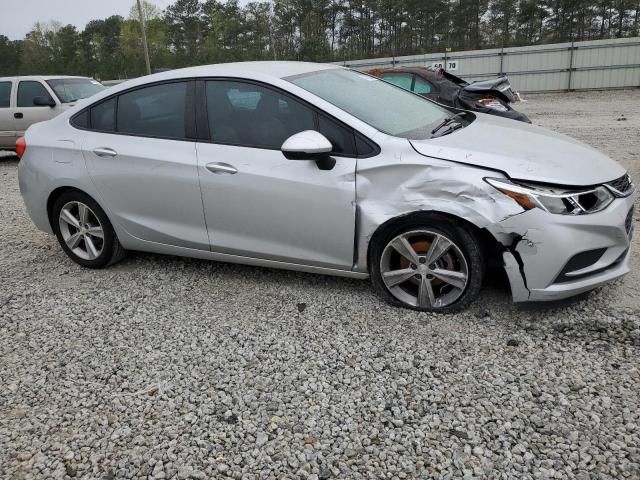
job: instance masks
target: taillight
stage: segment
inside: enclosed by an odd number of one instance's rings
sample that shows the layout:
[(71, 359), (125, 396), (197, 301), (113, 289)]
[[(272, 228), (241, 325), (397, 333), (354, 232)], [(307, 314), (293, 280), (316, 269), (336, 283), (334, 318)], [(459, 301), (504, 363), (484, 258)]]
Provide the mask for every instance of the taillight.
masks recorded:
[(19, 137), (16, 142), (16, 154), (18, 158), (22, 158), (26, 150), (26, 142), (24, 137)]

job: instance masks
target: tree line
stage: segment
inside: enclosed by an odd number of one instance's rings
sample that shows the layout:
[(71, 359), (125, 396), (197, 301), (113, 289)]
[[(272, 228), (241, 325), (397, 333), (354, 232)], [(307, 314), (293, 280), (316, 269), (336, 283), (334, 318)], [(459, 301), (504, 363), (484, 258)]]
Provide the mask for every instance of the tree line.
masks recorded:
[[(143, 3), (152, 68), (156, 70), (202, 64), (250, 60), (274, 60), (332, 61), (438, 52), (450, 47), (453, 51), (609, 38), (639, 36), (640, 0), (286, 0), (254, 1), (242, 6), (235, 0), (177, 0), (162, 11), (150, 3)], [(33, 74), (70, 74), (91, 76), (100, 79), (130, 78), (144, 74), (144, 63), (138, 10), (134, 3), (128, 18), (117, 16), (90, 21), (81, 32), (74, 26), (55, 22), (37, 23), (24, 39), (12, 41), (0, 34), (0, 75)]]

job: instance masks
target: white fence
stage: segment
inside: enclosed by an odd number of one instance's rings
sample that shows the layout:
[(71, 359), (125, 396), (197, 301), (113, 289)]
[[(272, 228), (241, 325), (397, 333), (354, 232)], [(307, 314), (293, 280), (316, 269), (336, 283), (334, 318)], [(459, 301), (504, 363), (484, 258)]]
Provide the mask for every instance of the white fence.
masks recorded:
[(488, 79), (501, 75), (507, 75), (515, 89), (524, 92), (536, 92), (640, 87), (640, 37), (615, 39), (495, 49), (442, 53), (335, 62), (359, 70), (394, 66), (399, 67), (441, 65), (456, 75), (472, 81)]

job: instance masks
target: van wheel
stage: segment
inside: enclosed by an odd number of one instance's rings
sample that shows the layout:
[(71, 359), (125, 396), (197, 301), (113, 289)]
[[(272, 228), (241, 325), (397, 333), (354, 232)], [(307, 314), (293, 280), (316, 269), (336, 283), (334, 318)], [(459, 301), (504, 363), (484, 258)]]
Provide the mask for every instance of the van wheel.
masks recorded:
[(468, 229), (455, 223), (447, 217), (436, 215), (427, 215), (417, 223), (415, 221), (401, 222), (383, 236), (374, 239), (370, 259), (370, 269), (372, 282), (377, 292), (391, 304), (421, 311), (442, 312), (451, 312), (465, 308), (478, 297), (484, 274), (484, 259), (477, 238)]
[(105, 267), (122, 259), (125, 255), (125, 251), (119, 242), (112, 226), (104, 211), (92, 198), (82, 192), (70, 191), (62, 194), (55, 202), (52, 210), (51, 223), (57, 238), (65, 253), (75, 262), (85, 267), (97, 269)]

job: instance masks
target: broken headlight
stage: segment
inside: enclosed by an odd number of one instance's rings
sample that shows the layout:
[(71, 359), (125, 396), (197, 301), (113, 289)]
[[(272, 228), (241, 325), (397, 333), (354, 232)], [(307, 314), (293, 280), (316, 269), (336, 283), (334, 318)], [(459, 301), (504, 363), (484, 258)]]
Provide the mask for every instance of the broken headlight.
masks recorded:
[(494, 178), (485, 178), (485, 181), (501, 192), (510, 197), (526, 210), (539, 208), (553, 214), (575, 215), (595, 213), (604, 209), (613, 201), (614, 196), (606, 187), (602, 186), (580, 190), (568, 190), (559, 187), (529, 184), (515, 183), (506, 179)]

